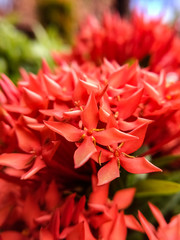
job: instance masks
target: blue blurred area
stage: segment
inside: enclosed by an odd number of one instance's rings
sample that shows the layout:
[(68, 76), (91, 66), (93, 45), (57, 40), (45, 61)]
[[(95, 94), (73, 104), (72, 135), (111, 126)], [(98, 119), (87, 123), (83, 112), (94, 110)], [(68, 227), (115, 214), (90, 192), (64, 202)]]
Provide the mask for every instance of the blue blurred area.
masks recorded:
[(6, 12), (12, 10), (13, 5), (13, 1), (11, 0), (0, 0), (0, 8), (1, 10)]
[(162, 18), (164, 22), (173, 21), (177, 16), (178, 18), (178, 13), (180, 13), (180, 1), (178, 0), (131, 0), (130, 3), (130, 8), (133, 9), (135, 8), (136, 9), (141, 12), (145, 13), (146, 17), (162, 17)]

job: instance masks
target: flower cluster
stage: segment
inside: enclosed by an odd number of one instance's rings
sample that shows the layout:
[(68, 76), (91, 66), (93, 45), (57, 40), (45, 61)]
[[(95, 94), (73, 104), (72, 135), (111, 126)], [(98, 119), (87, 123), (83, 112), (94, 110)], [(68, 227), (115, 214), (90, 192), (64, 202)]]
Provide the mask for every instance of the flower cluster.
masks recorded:
[[(146, 67), (150, 70), (158, 73), (163, 69), (168, 72), (173, 72), (180, 73), (179, 67), (180, 63), (179, 55), (177, 53), (180, 49), (180, 40), (175, 30), (171, 27), (162, 23), (160, 19), (152, 19), (148, 21), (144, 16), (135, 12), (132, 16), (130, 20), (122, 19), (119, 15), (107, 13), (104, 16), (101, 23), (94, 17), (90, 16), (82, 26), (80, 33), (78, 34), (76, 43), (71, 56), (67, 57), (72, 60), (76, 59), (80, 63), (82, 63), (90, 60), (97, 64), (101, 64), (104, 58), (112, 61), (116, 60), (119, 64), (123, 64), (127, 62), (132, 62), (138, 59), (142, 67)], [(59, 54), (54, 54), (57, 61), (59, 60)]]
[[(168, 27), (156, 22), (150, 23), (146, 23), (139, 17), (134, 18), (134, 23), (138, 30), (127, 22), (115, 16), (106, 15), (102, 29), (92, 18), (81, 34), (77, 46), (72, 55), (73, 61), (56, 56), (59, 66), (52, 71), (44, 60), (37, 76), (21, 69), (21, 78), (16, 87), (8, 77), (2, 74), (0, 81), (0, 142), (0, 215), (1, 239), (34, 240), (58, 239), (77, 240), (91, 240), (100, 239), (107, 240), (126, 239), (128, 229), (146, 233), (150, 239), (163, 239), (164, 229), (167, 224), (158, 210), (150, 204), (153, 213), (160, 224), (160, 228), (156, 232), (139, 212), (139, 222), (133, 215), (123, 212), (132, 202), (136, 191), (135, 187), (119, 189), (112, 194), (110, 190), (110, 183), (124, 174), (122, 168), (133, 174), (145, 174), (153, 172), (161, 172), (162, 170), (150, 162), (146, 157), (147, 153), (163, 154), (174, 152), (179, 142), (180, 128), (178, 127), (180, 103), (179, 81), (169, 81), (166, 65), (162, 64), (166, 68), (158, 74), (141, 68), (136, 60), (131, 66), (118, 64), (125, 61), (131, 57), (139, 59), (144, 58), (148, 53), (153, 55), (153, 61), (150, 68), (157, 72), (161, 65), (154, 64), (159, 60), (160, 52), (162, 60), (168, 53), (164, 50), (169, 42), (174, 43), (172, 32)], [(174, 232), (173, 227), (178, 225), (179, 217), (170, 222), (168, 229)], [(164, 42), (160, 45), (158, 35), (160, 30), (166, 35)], [(149, 148), (146, 153), (136, 154), (143, 144)], [(87, 61), (82, 57), (88, 54), (95, 63)], [(138, 39), (142, 41), (142, 53), (137, 46), (141, 44)], [(116, 47), (121, 51), (127, 49), (128, 53), (117, 52)], [(131, 38), (134, 31), (136, 32), (133, 43)], [(94, 42), (97, 46), (92, 46), (92, 40), (96, 36)], [(148, 44), (146, 34), (150, 36)], [(102, 64), (96, 64), (100, 59)]]
[[(142, 110), (144, 115), (159, 115), (159, 110), (162, 118), (165, 110), (166, 116), (169, 108), (174, 101), (170, 101), (165, 99), (163, 92), (160, 95), (153, 85), (148, 83), (153, 79), (160, 90), (164, 81), (157, 75), (150, 76), (148, 72), (140, 69), (137, 65), (130, 68), (127, 66), (120, 67), (119, 65), (114, 66), (107, 62), (102, 65), (102, 72), (100, 75), (100, 69), (94, 66), (93, 72), (96, 72), (96, 76), (91, 76), (89, 69), (82, 73), (81, 67), (73, 66), (71, 68), (67, 66), (62, 66), (57, 73), (52, 73), (47, 69), (41, 70), (37, 76), (31, 74), (26, 76), (24, 71), (23, 78), (16, 88), (7, 77), (3, 75), (1, 80), (3, 103), (1, 106), (1, 127), (6, 137), (2, 145), (2, 153), (0, 157), (0, 165), (23, 171), (21, 174), (21, 179), (29, 179), (42, 169), (61, 165), (71, 171), (85, 165), (91, 175), (92, 168), (86, 166), (86, 163), (94, 164), (98, 179), (98, 184), (101, 185), (111, 181), (119, 176), (119, 168), (122, 167), (127, 171), (133, 173), (147, 173), (161, 170), (154, 166), (144, 157), (137, 157), (130, 155), (140, 148), (144, 140), (147, 128), (151, 121), (142, 117)], [(154, 102), (156, 92), (161, 96)], [(147, 100), (149, 104), (151, 111), (146, 107)], [(165, 105), (170, 105), (166, 109)], [(126, 74), (126, 78), (122, 77)], [(18, 160), (13, 161), (14, 158)]]

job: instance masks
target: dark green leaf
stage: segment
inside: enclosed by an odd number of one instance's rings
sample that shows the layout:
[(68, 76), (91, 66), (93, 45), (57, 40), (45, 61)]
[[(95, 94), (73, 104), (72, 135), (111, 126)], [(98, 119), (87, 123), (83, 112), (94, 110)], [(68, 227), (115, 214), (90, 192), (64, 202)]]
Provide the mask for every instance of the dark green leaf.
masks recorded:
[(166, 155), (168, 156), (164, 156), (154, 159), (152, 159), (152, 163), (157, 166), (161, 168), (172, 163), (177, 160), (180, 159), (180, 155)]
[(173, 182), (160, 180), (152, 179), (148, 179), (138, 182), (138, 183), (135, 187), (137, 188), (136, 195), (138, 197), (156, 196), (159, 195), (168, 195), (173, 194), (179, 192), (180, 192), (180, 184)]

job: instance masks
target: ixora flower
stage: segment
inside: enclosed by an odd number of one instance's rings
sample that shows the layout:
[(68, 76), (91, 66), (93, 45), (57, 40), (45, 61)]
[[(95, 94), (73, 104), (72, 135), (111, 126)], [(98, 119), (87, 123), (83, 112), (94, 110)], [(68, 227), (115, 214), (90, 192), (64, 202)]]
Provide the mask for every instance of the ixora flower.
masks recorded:
[(172, 217), (169, 223), (167, 223), (159, 209), (151, 203), (149, 203), (149, 206), (153, 214), (159, 225), (157, 229), (150, 223), (147, 220), (139, 210), (139, 218), (143, 228), (145, 232), (150, 240), (173, 240), (180, 239), (180, 227), (179, 229), (180, 221), (180, 214), (176, 215), (177, 216)]
[[(22, 71), (23, 78), (19, 83), (17, 88), (11, 84), (9, 79), (3, 75), (1, 81), (3, 101), (2, 100), (1, 128), (14, 141), (10, 141), (9, 137), (2, 138), (3, 150), (7, 145), (11, 152), (3, 151), (0, 157), (0, 164), (7, 167), (17, 169), (17, 173), (22, 170), (21, 179), (26, 179), (31, 178), (39, 172), (48, 172), (48, 166), (52, 169), (63, 169), (69, 174), (75, 176), (80, 175), (74, 170), (73, 161), (75, 168), (79, 168), (86, 164), (91, 160), (97, 162), (96, 168), (100, 169), (98, 173), (99, 184), (103, 184), (119, 177), (119, 168), (123, 166), (128, 172), (135, 173), (147, 173), (161, 170), (153, 165), (143, 157), (136, 157), (128, 155), (139, 149), (143, 143), (148, 125), (152, 123), (146, 118), (142, 118), (139, 113), (142, 113), (142, 107), (146, 108), (146, 100), (152, 105), (152, 111), (146, 110), (146, 114), (158, 116), (165, 113), (166, 117), (170, 107), (164, 107), (167, 102), (164, 96), (165, 95), (164, 78), (149, 74), (148, 72), (139, 68), (137, 64), (131, 67), (125, 66), (120, 67), (118, 64), (113, 65), (107, 60), (102, 67), (91, 66), (85, 68), (75, 64), (71, 67), (63, 63), (60, 69), (56, 69), (56, 73), (52, 73), (47, 64), (43, 61), (43, 67), (37, 75), (28, 74)], [(158, 108), (163, 111), (156, 111), (157, 104), (153, 104), (157, 96)], [(92, 172), (89, 164), (89, 173)], [(176, 111), (178, 104), (173, 110)]]
[(129, 207), (133, 200), (136, 189), (132, 188), (123, 189), (116, 192), (112, 200), (108, 199), (109, 184), (105, 184), (101, 186), (97, 186), (97, 179), (94, 175), (92, 178), (92, 186), (93, 190), (90, 195), (88, 203), (89, 211), (88, 213), (90, 226), (96, 230), (97, 238), (108, 240), (109, 239), (126, 239), (127, 233), (127, 228), (131, 229), (136, 231), (143, 232), (142, 227), (133, 215), (126, 215), (124, 212), (125, 209)]
[[(94, 16), (89, 17), (86, 22), (82, 24), (81, 29), (77, 37), (75, 45), (71, 55), (67, 56), (64, 58), (71, 61), (76, 59), (80, 63), (91, 61), (95, 62), (97, 64), (102, 63), (104, 57), (111, 61), (116, 61), (121, 64), (134, 61), (134, 60), (138, 59), (143, 67), (148, 67), (149, 70), (160, 73), (159, 72), (163, 69), (168, 72), (176, 71), (179, 75), (179, 58), (176, 53), (180, 48), (180, 40), (174, 29), (165, 24), (162, 23), (160, 19), (148, 20), (140, 14), (134, 13), (129, 21), (121, 18), (119, 15), (115, 14), (106, 13), (100, 23)], [(61, 58), (58, 53), (54, 53), (54, 58), (56, 62), (60, 62)]]
[[(133, 200), (135, 192), (135, 188), (124, 189), (117, 191), (112, 200), (108, 199), (109, 191), (109, 184), (105, 184), (102, 186), (97, 186), (97, 179), (94, 174), (92, 177), (92, 185), (93, 189), (86, 205), (86, 198), (77, 194), (67, 194), (60, 185), (53, 181), (49, 183), (42, 183), (37, 187), (35, 183), (22, 184), (12, 183), (8, 183), (4, 180), (0, 181), (1, 190), (0, 201), (2, 207), (0, 221), (1, 231), (0, 236), (3, 240), (11, 237), (18, 240), (25, 239), (70, 239), (68, 240), (76, 239), (93, 240), (101, 238), (106, 239), (126, 239), (127, 233), (127, 228), (137, 231), (144, 232), (140, 224), (133, 215), (125, 215), (124, 210), (129, 207)], [(18, 224), (18, 231), (16, 228)], [(8, 229), (14, 229), (13, 231)]]
[[(119, 176), (119, 168), (121, 164), (128, 172), (137, 173), (145, 173), (155, 171), (160, 171), (160, 169), (154, 166), (144, 158), (137, 158), (127, 155), (124, 151), (131, 153), (138, 149), (142, 145), (145, 134), (147, 128), (147, 124), (143, 125), (129, 134), (121, 132), (116, 127), (110, 127), (110, 124), (104, 128), (97, 128), (99, 119), (98, 118), (99, 115), (97, 103), (95, 97), (91, 94), (88, 100), (86, 105), (82, 111), (81, 115), (81, 119), (82, 129), (71, 124), (63, 122), (47, 121), (46, 120), (45, 125), (49, 128), (62, 136), (67, 140), (71, 142), (75, 142), (78, 147), (74, 154), (74, 160), (76, 168), (81, 166), (87, 162), (94, 154), (98, 158), (97, 162), (101, 165), (102, 162), (107, 163), (106, 165), (101, 168), (98, 175), (99, 183), (100, 185), (108, 182)], [(102, 156), (106, 154), (106, 159)], [(117, 146), (118, 142), (121, 144)]]

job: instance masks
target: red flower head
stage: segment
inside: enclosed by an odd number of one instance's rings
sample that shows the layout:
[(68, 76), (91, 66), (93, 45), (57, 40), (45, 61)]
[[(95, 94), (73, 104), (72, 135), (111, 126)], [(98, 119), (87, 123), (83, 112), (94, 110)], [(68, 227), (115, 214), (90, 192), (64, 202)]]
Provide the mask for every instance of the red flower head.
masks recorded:
[[(48, 167), (53, 171), (62, 170), (62, 177), (64, 170), (69, 175), (76, 177), (79, 175), (73, 168), (73, 160), (75, 168), (80, 168), (92, 159), (97, 163), (96, 167), (100, 169), (98, 173), (99, 184), (103, 184), (108, 182), (119, 176), (119, 168), (121, 166), (131, 173), (147, 173), (161, 170), (142, 157), (129, 156), (130, 153), (134, 153), (143, 143), (147, 128), (150, 123), (147, 119), (139, 118), (138, 114), (140, 105), (144, 104), (147, 99), (154, 98), (155, 93), (159, 94), (158, 103), (163, 104), (163, 94), (161, 84), (156, 87), (157, 75), (153, 76), (153, 83), (150, 76), (145, 71), (141, 71), (137, 65), (130, 67), (124, 66), (112, 65), (106, 61), (104, 65), (100, 68), (93, 66), (94, 71), (92, 74), (90, 67), (83, 71), (83, 67), (74, 64), (71, 68), (64, 64), (56, 73), (52, 73), (44, 62), (43, 68), (36, 76), (32, 74), (28, 75), (23, 72), (23, 80), (19, 82), (18, 89), (12, 90), (20, 95), (15, 99), (13, 103), (3, 104), (2, 106), (7, 112), (9, 121), (2, 115), (2, 125), (5, 131), (10, 127), (15, 143), (13, 143), (15, 153), (3, 153), (0, 157), (0, 165), (24, 171), (20, 179), (25, 179), (30, 178), (41, 170), (41, 172), (49, 174)], [(2, 82), (6, 87), (3, 88), (5, 93), (9, 85), (3, 79)], [(138, 77), (140, 72), (143, 77)], [(89, 167), (89, 174), (92, 170)]]
[(97, 64), (102, 63), (103, 59), (106, 58), (111, 61), (116, 61), (121, 64), (134, 61), (134, 59), (138, 59), (140, 63), (143, 67), (147, 67), (152, 71), (159, 73), (163, 68), (168, 72), (174, 71), (179, 73), (179, 63), (180, 59), (176, 53), (180, 47), (180, 40), (174, 29), (162, 23), (160, 19), (148, 20), (141, 14), (134, 12), (130, 20), (125, 20), (119, 17), (119, 15), (115, 14), (106, 13), (100, 23), (94, 16), (89, 17), (86, 22), (82, 24), (80, 32), (77, 37), (75, 45), (71, 55), (60, 57), (58, 53), (54, 53), (54, 58), (56, 62), (61, 63), (63, 58), (71, 61), (76, 59), (79, 63), (83, 63), (87, 61), (92, 61)]
[(180, 230), (179, 226), (180, 222), (180, 215), (175, 216), (171, 219), (169, 223), (167, 223), (159, 209), (151, 203), (149, 203), (149, 206), (153, 214), (159, 225), (160, 226), (156, 229), (148, 222), (141, 212), (139, 212), (139, 218), (143, 228), (145, 232), (150, 240), (173, 240), (180, 239)]

